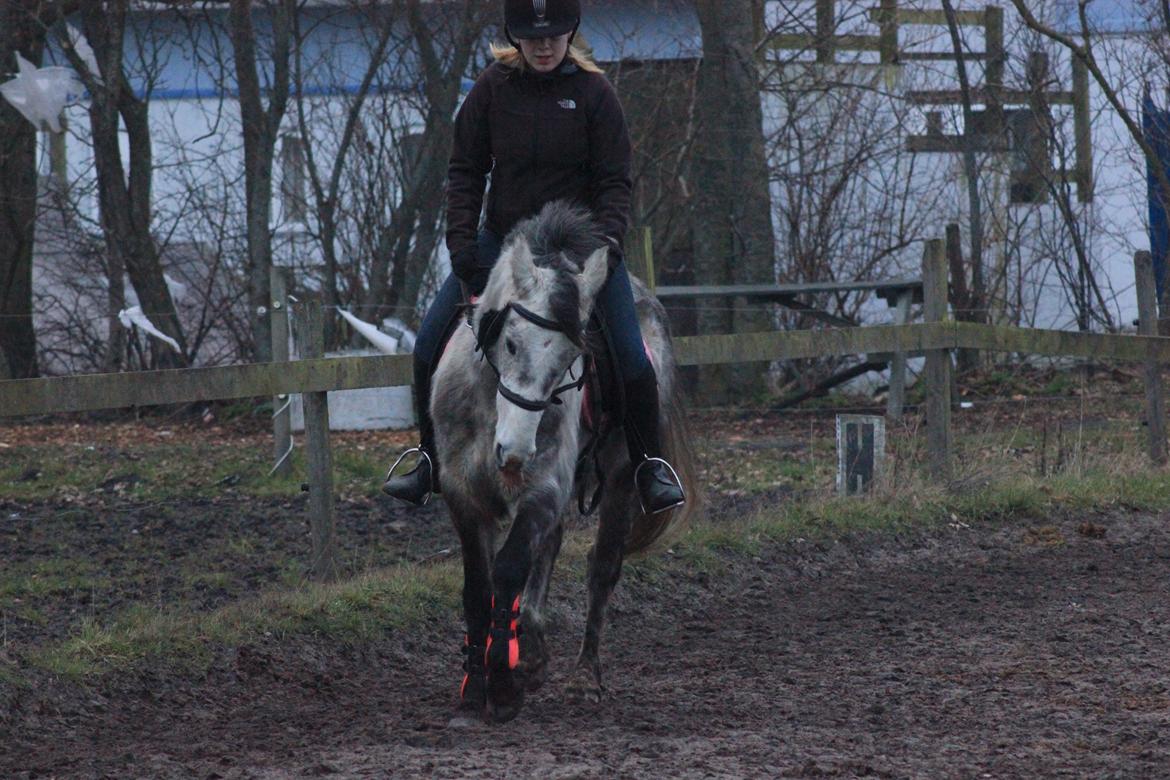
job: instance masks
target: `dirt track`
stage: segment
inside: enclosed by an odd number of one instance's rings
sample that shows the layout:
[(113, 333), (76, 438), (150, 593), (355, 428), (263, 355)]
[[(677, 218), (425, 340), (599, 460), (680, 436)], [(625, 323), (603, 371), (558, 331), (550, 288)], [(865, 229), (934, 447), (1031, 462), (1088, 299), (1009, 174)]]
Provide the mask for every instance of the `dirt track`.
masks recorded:
[(800, 542), (770, 551), (763, 559), (727, 558), (725, 571), (688, 571), (681, 563), (651, 577), (632, 568), (620, 587), (603, 651), (608, 692), (600, 705), (568, 705), (559, 690), (579, 637), (582, 587), (561, 577), (554, 595), (557, 619), (549, 636), (556, 657), (550, 686), (532, 696), (518, 720), (500, 727), (446, 728), (458, 681), (457, 619), (371, 647), (338, 651), (319, 646), (249, 646), (221, 660), (206, 680), (190, 681), (149, 673), (84, 694), (50, 685), (21, 696), (0, 727), (0, 777), (616, 777), (1035, 777), (1039, 776), (1156, 777), (1170, 774), (1170, 622), (1164, 618), (1170, 589), (1170, 527), (1166, 517), (1120, 515), (1002, 527), (950, 528), (912, 539), (857, 539), (827, 548)]

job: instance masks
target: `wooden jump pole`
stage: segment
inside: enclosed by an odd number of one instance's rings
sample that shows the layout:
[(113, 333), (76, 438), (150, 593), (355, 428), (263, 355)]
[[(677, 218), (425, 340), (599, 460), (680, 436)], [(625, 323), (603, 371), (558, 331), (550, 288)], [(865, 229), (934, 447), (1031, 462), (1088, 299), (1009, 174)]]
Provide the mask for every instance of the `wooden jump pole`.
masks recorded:
[[(933, 349), (926, 352), (925, 378), (927, 395), (926, 406), (929, 470), (935, 480), (945, 482), (951, 478), (951, 443), (950, 420), (951, 364), (949, 352), (945, 349)], [(925, 242), (922, 271), (924, 302), (924, 322), (939, 323), (947, 319), (948, 292), (947, 279), (947, 262), (944, 242), (938, 238)]]
[[(1156, 359), (1152, 358), (1144, 362), (1144, 379), (1150, 460), (1157, 465), (1164, 465), (1167, 461), (1165, 408), (1161, 371), (1161, 363)], [(1158, 332), (1158, 308), (1152, 254), (1147, 251), (1137, 251), (1134, 258), (1136, 287), (1139, 313), (1138, 333), (1145, 336), (1156, 336)]]
[[(312, 547), (310, 574), (315, 581), (330, 582), (337, 578), (337, 552), (333, 489), (332, 458), (330, 444), (327, 391), (303, 393), (309, 496), (308, 508)], [(299, 306), (297, 335), (303, 358), (322, 358), (324, 351), (324, 329), (322, 308), (319, 299), (309, 299)]]

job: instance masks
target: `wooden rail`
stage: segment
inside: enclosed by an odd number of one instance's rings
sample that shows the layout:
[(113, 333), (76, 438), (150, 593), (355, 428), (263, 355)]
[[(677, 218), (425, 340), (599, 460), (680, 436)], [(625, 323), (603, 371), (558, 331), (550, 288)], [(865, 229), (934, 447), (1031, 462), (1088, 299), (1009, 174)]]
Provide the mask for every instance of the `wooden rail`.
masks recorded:
[[(410, 355), (302, 359), (291, 362), (109, 374), (96, 374), (0, 381), (0, 417), (59, 413), (220, 400), (291, 393), (336, 391), (412, 384), (412, 372)], [(1170, 337), (1098, 334), (945, 321), (934, 323), (684, 337), (674, 339), (679, 365), (688, 365), (768, 361), (875, 353), (910, 352), (962, 348), (1046, 356), (1063, 356), (1139, 362), (1170, 362)]]
[[(1170, 338), (1153, 335), (1112, 335), (985, 325), (947, 320), (947, 263), (942, 241), (927, 241), (923, 258), (924, 323), (687, 337), (675, 339), (678, 364), (689, 365), (767, 361), (877, 353), (894, 354), (896, 367), (909, 354), (926, 354), (928, 452), (933, 475), (945, 481), (950, 473), (950, 351), (957, 349), (1140, 362), (1145, 366), (1151, 458), (1157, 463), (1166, 462), (1164, 409), (1159, 367), (1170, 362)], [(160, 405), (302, 393), (313, 402), (306, 406), (314, 575), (327, 580), (336, 574), (336, 558), (332, 517), (333, 498), (326, 393), (333, 391), (411, 384), (412, 356), (387, 356), (303, 359), (298, 361), (133, 373), (101, 374), (0, 381), (0, 417), (60, 413), (149, 405)], [(1144, 333), (1153, 333), (1152, 272), (1147, 253), (1139, 253), (1136, 264)], [(296, 312), (304, 338), (321, 329), (319, 303), (307, 300)], [(904, 318), (911, 288), (903, 286), (899, 299), (900, 318)], [(901, 414), (901, 397), (889, 405), (891, 418)], [(312, 342), (308, 354), (320, 355), (320, 343)], [(895, 392), (895, 376), (891, 377), (891, 397)]]

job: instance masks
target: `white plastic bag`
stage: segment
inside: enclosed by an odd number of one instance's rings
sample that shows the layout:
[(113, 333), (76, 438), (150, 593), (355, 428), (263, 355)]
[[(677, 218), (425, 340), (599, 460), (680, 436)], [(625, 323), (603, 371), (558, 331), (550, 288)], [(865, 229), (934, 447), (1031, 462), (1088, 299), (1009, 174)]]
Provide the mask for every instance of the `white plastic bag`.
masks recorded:
[(140, 306), (133, 306), (119, 312), (118, 316), (123, 326), (129, 329), (132, 325), (136, 325), (144, 330), (149, 334), (168, 344), (177, 352), (181, 351), (178, 343), (172, 338), (158, 330), (142, 311)]
[(71, 96), (79, 96), (83, 89), (75, 72), (69, 68), (56, 66), (38, 68), (17, 53), (19, 73), (16, 77), (0, 85), (0, 94), (39, 130), (46, 124), (53, 133), (61, 133), (60, 116)]

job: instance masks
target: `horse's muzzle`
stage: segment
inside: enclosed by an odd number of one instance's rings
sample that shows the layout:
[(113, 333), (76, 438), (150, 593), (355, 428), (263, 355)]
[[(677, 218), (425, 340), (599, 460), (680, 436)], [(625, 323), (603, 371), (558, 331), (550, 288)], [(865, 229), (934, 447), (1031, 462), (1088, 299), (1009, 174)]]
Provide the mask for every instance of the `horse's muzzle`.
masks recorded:
[(531, 456), (525, 457), (510, 450), (506, 450), (501, 444), (497, 443), (495, 450), (496, 463), (500, 471), (518, 476), (525, 465), (531, 460)]

